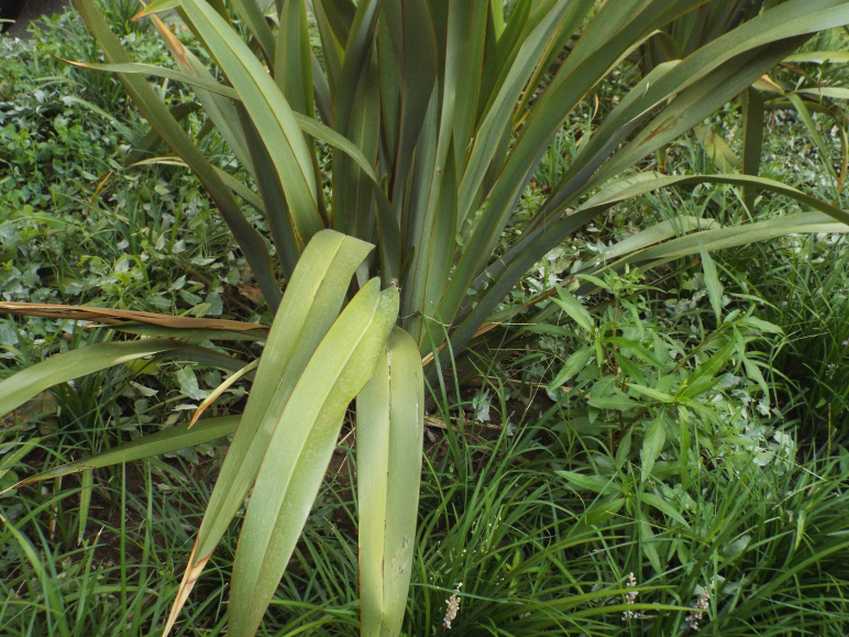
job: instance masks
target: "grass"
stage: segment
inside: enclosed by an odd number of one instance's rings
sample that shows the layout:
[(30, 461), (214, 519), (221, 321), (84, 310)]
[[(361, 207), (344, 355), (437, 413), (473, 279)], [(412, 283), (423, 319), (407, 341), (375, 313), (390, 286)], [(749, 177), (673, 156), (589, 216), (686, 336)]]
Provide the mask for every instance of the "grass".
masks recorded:
[[(633, 271), (607, 277), (600, 293), (578, 301), (591, 312), (592, 328), (576, 330), (568, 313), (551, 311), (532, 329), (518, 325), (457, 364), (456, 373), (432, 379), (414, 575), (404, 631), (409, 636), (445, 635), (448, 605), (456, 607), (450, 633), (472, 637), (552, 634), (660, 636), (698, 633), (719, 636), (846, 635), (849, 630), (849, 455), (846, 450), (847, 290), (845, 241), (813, 236), (716, 255), (722, 293), (720, 320), (714, 315), (703, 265), (696, 259), (648, 275)], [(77, 23), (67, 15), (44, 21), (27, 44), (0, 40), (7, 62), (0, 71), (0, 188), (0, 299), (87, 302), (179, 313), (199, 304), (209, 316), (259, 317), (244, 266), (194, 180), (173, 167), (123, 168), (113, 159), (144, 130), (108, 76), (71, 70), (56, 59), (94, 57)], [(0, 494), (0, 625), (8, 636), (158, 635), (221, 461), (221, 446), (95, 471), (93, 490), (77, 476)], [(0, 491), (28, 474), (188, 419), (194, 394), (218, 384), (218, 376), (199, 376), (197, 387), (173, 366), (96, 375), (58, 389), (0, 427)], [(348, 434), (342, 439), (315, 508), (262, 629), (264, 635), (357, 635), (355, 459)], [(561, 279), (604, 244), (635, 230), (621, 219), (663, 220), (673, 210), (726, 222), (745, 214), (731, 188), (700, 188), (689, 195), (653, 195), (581, 236), (582, 242), (551, 254), (515, 294), (531, 296), (547, 281)], [(763, 171), (846, 205), (846, 193), (836, 193), (802, 123), (788, 112), (775, 114)], [(44, 355), (102, 335), (65, 323), (0, 319), (0, 376)], [(191, 599), (177, 635), (225, 635), (226, 583), (236, 548), (235, 528), (225, 538)], [(708, 388), (684, 408), (634, 390), (691, 383), (702, 365), (728, 349)], [(578, 141), (562, 134), (523, 200), (529, 208), (557, 180)], [(695, 138), (687, 138), (658, 162), (710, 171), (716, 166)], [(124, 17), (112, 16), (126, 39), (152, 61), (159, 55)], [(708, 124), (721, 133), (739, 127), (739, 114), (730, 110)], [(562, 375), (573, 353), (591, 349), (580, 370)], [(784, 210), (764, 196), (755, 212), (764, 219)], [(814, 70), (830, 83), (846, 82), (845, 68)], [(93, 114), (92, 107), (62, 99), (70, 94), (114, 114), (114, 121)], [(846, 38), (831, 32), (812, 48), (837, 48)], [(101, 175), (114, 171), (102, 196), (91, 196)], [(226, 400), (242, 401), (238, 386)]]

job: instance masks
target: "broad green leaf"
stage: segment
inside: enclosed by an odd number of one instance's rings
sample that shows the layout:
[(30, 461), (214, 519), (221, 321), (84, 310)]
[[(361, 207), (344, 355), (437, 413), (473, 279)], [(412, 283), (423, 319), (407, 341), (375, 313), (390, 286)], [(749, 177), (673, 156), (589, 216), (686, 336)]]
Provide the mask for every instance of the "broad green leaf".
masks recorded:
[(645, 555), (655, 572), (659, 574), (663, 571), (662, 565), (658, 551), (656, 538), (650, 523), (642, 513), (638, 519), (638, 531), (641, 551)]
[(715, 377), (729, 361), (733, 355), (735, 350), (735, 343), (729, 343), (723, 347), (696, 368), (686, 381), (680, 392), (681, 397), (687, 399), (692, 398), (712, 388), (716, 384)]
[(232, 590), (229, 606), (230, 634), (234, 637), (250, 637), (255, 633), (293, 552), (333, 453), (348, 404), (355, 398), (371, 377), (398, 313), (398, 290), (392, 287), (380, 292), (380, 280), (375, 278), (360, 290), (330, 328), (306, 366), (288, 400), (278, 413), (279, 425), (273, 432), (261, 464), (247, 509), (233, 567)]
[(642, 385), (635, 383), (628, 383), (628, 388), (641, 395), (661, 403), (670, 404), (675, 402), (675, 397), (667, 393), (648, 386)]
[(605, 377), (595, 383), (589, 392), (588, 397), (588, 404), (598, 409), (605, 410), (626, 411), (640, 406), (639, 403), (627, 396), (615, 383), (615, 379), (611, 377)]
[(177, 372), (176, 377), (182, 394), (192, 400), (203, 400), (208, 396), (208, 392), (200, 389), (194, 370), (190, 367), (186, 366), (181, 368)]
[(780, 335), (784, 333), (784, 331), (781, 327), (777, 325), (754, 316), (748, 316), (741, 322), (759, 331), (769, 334), (773, 334)]
[(258, 472), (274, 433), (279, 427), (281, 415), (297, 383), (319, 344), (338, 315), (354, 272), (372, 249), (372, 245), (327, 229), (315, 235), (302, 255), (287, 287), (267, 340), (239, 429), (231, 444), (208, 505), (182, 582), (167, 622), (166, 633), (170, 631), (188, 595), (215, 547), (239, 509)]
[(594, 328), (594, 320), (589, 312), (577, 298), (562, 288), (558, 288), (557, 292), (557, 296), (552, 299), (577, 325), (588, 332), (592, 332)]
[(589, 491), (602, 495), (615, 494), (619, 492), (619, 487), (615, 482), (608, 478), (599, 476), (592, 476), (571, 471), (563, 470), (557, 470), (556, 474), (567, 481), (571, 485), (578, 490)]
[(769, 396), (769, 387), (761, 371), (758, 363), (746, 357), (747, 358), (743, 358), (743, 363), (746, 374), (749, 379), (757, 383), (766, 398)]
[(665, 499), (652, 493), (641, 493), (639, 497), (644, 503), (661, 512), (673, 520), (686, 527), (689, 527), (689, 525), (678, 509), (672, 504)]
[(179, 346), (177, 342), (151, 339), (129, 342), (101, 343), (54, 355), (43, 361), (20, 371), (0, 382), (0, 415), (5, 415), (52, 386), (127, 362), (161, 353)]
[(586, 365), (592, 357), (595, 350), (591, 345), (577, 350), (568, 357), (564, 365), (553, 380), (548, 386), (549, 391), (555, 391), (579, 373)]
[(396, 637), (400, 634), (409, 588), (415, 539), (422, 457), (424, 402), (424, 387), (420, 354), (415, 342), (407, 333), (395, 328), (372, 378), (357, 399), (357, 454), (359, 573), (361, 608), (361, 635), (369, 637)]

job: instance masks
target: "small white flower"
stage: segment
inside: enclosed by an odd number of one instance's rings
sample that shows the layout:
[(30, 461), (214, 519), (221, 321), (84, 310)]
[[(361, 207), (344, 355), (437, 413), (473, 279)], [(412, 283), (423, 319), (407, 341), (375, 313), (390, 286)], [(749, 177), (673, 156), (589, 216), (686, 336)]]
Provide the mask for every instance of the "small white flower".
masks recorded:
[[(622, 615), (623, 621), (629, 621), (633, 619), (638, 619), (642, 617), (642, 614), (638, 612), (630, 610), (625, 610)], [(635, 591), (630, 591), (625, 594), (625, 603), (630, 606), (636, 603), (639, 592), (634, 590)], [(637, 581), (633, 572), (629, 572), (626, 578), (626, 585), (630, 588), (635, 588), (637, 585)]]
[(462, 582), (457, 584), (457, 585), (453, 593), (446, 602), (446, 608), (443, 620), (443, 626), (446, 630), (451, 630), (453, 621), (456, 619), (460, 609), (461, 598), (459, 596), (460, 590), (462, 586)]
[(709, 607), (710, 598), (710, 594), (707, 589), (703, 589), (699, 594), (695, 606), (688, 615), (685, 621), (688, 628), (694, 632), (698, 631), (702, 620)]

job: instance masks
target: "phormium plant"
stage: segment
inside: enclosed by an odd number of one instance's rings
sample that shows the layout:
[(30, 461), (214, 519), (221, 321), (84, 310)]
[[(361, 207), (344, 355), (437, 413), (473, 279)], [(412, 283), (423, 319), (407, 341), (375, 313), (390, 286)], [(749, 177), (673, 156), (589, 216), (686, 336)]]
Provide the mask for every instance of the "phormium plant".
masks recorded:
[[(147, 5), (138, 16), (152, 21), (174, 55), (174, 69), (131, 62), (94, 0), (74, 0), (108, 63), (79, 62), (80, 66), (117, 73), (141, 112), (170, 151), (169, 163), (182, 163), (194, 172), (227, 223), (276, 317), (271, 328), (232, 321), (192, 319), (96, 308), (3, 304), (7, 312), (94, 320), (146, 338), (99, 344), (53, 357), (0, 382), (0, 414), (11, 411), (49, 386), (133, 359), (162, 355), (217, 365), (235, 372), (213, 396), (257, 368), (244, 414), (201, 421), (196, 428), (167, 430), (97, 457), (35, 476), (34, 480), (148, 456), (234, 433), (165, 630), (169, 631), (218, 542), (251, 491), (235, 561), (229, 610), (230, 635), (254, 635), (292, 554), (332, 454), (349, 403), (356, 397), (362, 635), (399, 635), (411, 571), (422, 447), (423, 368), (448, 347), (456, 355), (480, 335), (527, 308), (500, 307), (508, 293), (543, 255), (622, 201), (659, 189), (707, 182), (743, 186), (752, 205), (754, 192), (785, 195), (816, 211), (736, 228), (681, 224), (690, 232), (681, 238), (667, 222), (609, 251), (613, 266), (629, 261), (644, 265), (793, 232), (845, 231), (849, 213), (788, 186), (750, 174), (666, 175), (653, 171), (652, 155), (750, 88), (815, 32), (849, 23), (849, 0), (787, 0), (708, 32), (684, 56), (645, 66), (641, 51), (668, 26), (711, 3), (707, 0), (521, 0), (516, 2), (448, 0), (158, 0)], [(561, 181), (526, 222), (515, 220), (516, 205), (555, 134), (610, 76), (627, 68), (637, 80), (621, 100), (600, 105)], [(208, 126), (216, 128), (250, 178), (245, 183), (214, 164), (180, 122), (187, 109), (171, 110), (149, 76), (190, 84)], [(196, 342), (245, 338), (265, 343), (258, 364), (225, 357)], [(247, 219), (246, 205), (262, 211), (272, 247)], [(742, 168), (756, 167), (761, 145), (750, 135)], [(215, 66), (208, 68), (192, 50), (201, 47)], [(188, 46), (177, 37), (192, 32)]]

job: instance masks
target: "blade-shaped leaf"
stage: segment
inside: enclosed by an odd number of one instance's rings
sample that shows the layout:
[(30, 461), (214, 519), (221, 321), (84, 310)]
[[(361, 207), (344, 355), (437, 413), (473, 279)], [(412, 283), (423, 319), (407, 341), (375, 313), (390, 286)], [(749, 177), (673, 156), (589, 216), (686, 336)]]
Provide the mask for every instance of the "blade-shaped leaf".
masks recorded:
[(287, 287), (264, 349), (240, 426), (229, 449), (208, 505), (182, 582), (167, 622), (165, 633), (170, 631), (183, 604), (215, 547), (241, 505), (258, 472), (273, 434), (280, 421), (280, 416), (308, 362), (338, 314), (355, 270), (372, 249), (371, 245), (327, 229), (315, 235), (302, 255)]
[(357, 460), (359, 547), (359, 574), (361, 605), (361, 635), (369, 637), (396, 637), (400, 634), (410, 581), (416, 526), (422, 457), (424, 402), (422, 366), (419, 351), (413, 338), (397, 327), (391, 335), (386, 351), (369, 383), (357, 399)]
[(398, 290), (392, 286), (381, 292), (379, 279), (375, 278), (362, 288), (340, 315), (314, 353), (278, 418), (280, 424), (273, 433), (263, 460), (248, 507), (234, 563), (230, 604), (230, 634), (234, 637), (251, 637), (258, 627), (294, 549), (332, 455), (347, 407), (371, 377), (398, 313)]
[(666, 438), (666, 424), (663, 416), (657, 416), (648, 426), (644, 438), (640, 454), (641, 458), (641, 479), (644, 483), (651, 475), (652, 469), (664, 446)]
[(721, 321), (723, 287), (719, 279), (718, 272), (714, 261), (706, 249), (700, 250), (705, 285), (710, 303), (714, 313), (717, 324)]
[[(762, 154), (764, 125), (764, 101), (761, 93), (754, 88), (750, 88), (743, 94), (743, 113), (744, 117), (743, 130), (743, 174), (757, 176), (759, 172)], [(757, 187), (747, 185), (744, 189), (744, 202), (747, 208), (752, 212), (757, 194)]]
[(317, 194), (311, 155), (291, 108), (278, 87), (260, 62), (231, 26), (208, 4), (199, 0), (183, 0), (182, 7), (189, 19), (219, 63), (241, 99), (269, 152), (290, 208), (290, 225), (297, 244), (302, 247), (323, 225), (317, 206)]
[(153, 457), (210, 442), (224, 437), (236, 431), (240, 419), (239, 415), (202, 419), (198, 425), (190, 429), (183, 426), (175, 426), (153, 434), (146, 435), (102, 453), (91, 456), (78, 461), (61, 465), (27, 478), (14, 485), (12, 489), (27, 485), (68, 475), (137, 460)]
[(180, 345), (172, 341), (151, 339), (131, 342), (101, 343), (54, 355), (43, 361), (20, 371), (0, 383), (0, 415), (5, 415), (48, 388), (58, 384), (127, 362), (173, 349)]

